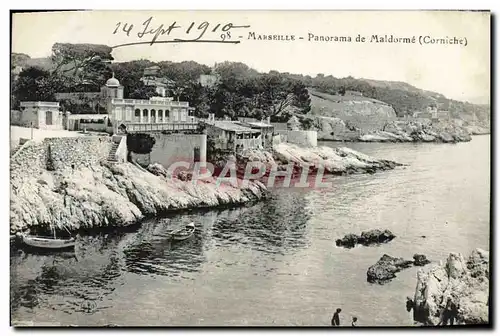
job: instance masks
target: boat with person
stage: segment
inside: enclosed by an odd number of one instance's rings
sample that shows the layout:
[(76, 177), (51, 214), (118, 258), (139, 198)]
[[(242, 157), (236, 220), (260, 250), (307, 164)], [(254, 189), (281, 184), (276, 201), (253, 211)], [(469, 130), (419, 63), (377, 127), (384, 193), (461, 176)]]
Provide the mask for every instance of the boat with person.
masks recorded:
[(174, 241), (181, 241), (189, 239), (193, 235), (195, 230), (195, 226), (194, 222), (191, 222), (183, 227), (172, 231), (168, 233), (170, 239)]
[(42, 249), (53, 250), (70, 249), (75, 247), (76, 243), (76, 238), (72, 237), (70, 232), (66, 229), (71, 236), (67, 238), (57, 238), (55, 228), (52, 228), (53, 232), (53, 237), (32, 235), (24, 233), (19, 233), (15, 235), (26, 245), (30, 247)]

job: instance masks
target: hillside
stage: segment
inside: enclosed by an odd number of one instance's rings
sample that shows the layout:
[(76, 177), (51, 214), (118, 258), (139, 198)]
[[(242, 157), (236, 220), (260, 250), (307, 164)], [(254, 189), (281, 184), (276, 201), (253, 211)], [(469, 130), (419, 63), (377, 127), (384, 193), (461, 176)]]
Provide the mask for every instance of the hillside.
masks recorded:
[(341, 78), (319, 75), (314, 78), (297, 75), (293, 75), (294, 78), (300, 77), (304, 80), (306, 85), (317, 91), (334, 95), (341, 95), (347, 91), (354, 91), (359, 92), (362, 96), (384, 102), (392, 106), (398, 117), (402, 117), (408, 115), (412, 116), (414, 112), (424, 111), (430, 106), (436, 107), (441, 111), (449, 111), (452, 118), (460, 119), (472, 125), (476, 125), (489, 128), (490, 120), (490, 105), (481, 105), (449, 99), (439, 93), (423, 90), (404, 82), (375, 80), (369, 79), (359, 79), (351, 77)]
[[(405, 82), (367, 79), (349, 77), (341, 78), (319, 74), (315, 77), (271, 71), (267, 74), (258, 72), (242, 63), (224, 62), (211, 69), (207, 66), (192, 61), (177, 63), (167, 61), (156, 63), (144, 60), (112, 64), (112, 69), (125, 87), (125, 96), (133, 98), (145, 98), (153, 92), (144, 87), (140, 81), (144, 68), (153, 64), (159, 65), (162, 73), (182, 86), (181, 98), (189, 100), (201, 115), (211, 111), (219, 117), (226, 115), (233, 117), (243, 116), (260, 117), (264, 114), (271, 115), (279, 115), (280, 111), (276, 111), (275, 107), (280, 106), (284, 99), (271, 99), (266, 96), (285, 97), (284, 93), (292, 93), (295, 97), (289, 107), (299, 107), (303, 114), (309, 111), (308, 97), (304, 87), (308, 87), (311, 109), (310, 114), (315, 115), (339, 118), (346, 121), (356, 120), (357, 110), (365, 116), (370, 115), (370, 122), (380, 117), (380, 124), (394, 116), (402, 117), (426, 110), (430, 106), (436, 107), (441, 111), (449, 111), (451, 118), (463, 120), (467, 126), (477, 126), (488, 130), (490, 126), (490, 106), (473, 104), (449, 99), (442, 94), (417, 88)], [(219, 91), (208, 97), (194, 84), (201, 73), (218, 72), (222, 77), (222, 84)], [(51, 58), (31, 58), (26, 54), (12, 53), (11, 58), (11, 68), (35, 66), (48, 70), (54, 68)], [(98, 91), (106, 72), (110, 72), (109, 68), (89, 71), (97, 71), (94, 91)], [(278, 87), (277, 95), (268, 93)], [(81, 53), (81, 45), (72, 45)], [(349, 91), (356, 91), (360, 95), (350, 95)], [(67, 92), (75, 91), (75, 88), (65, 88)], [(359, 127), (373, 128), (371, 124)]]
[(387, 122), (391, 121), (396, 119), (396, 114), (393, 108), (389, 105), (383, 102), (370, 98), (348, 94), (344, 95), (332, 95), (319, 92), (311, 88), (308, 89), (311, 99), (311, 115), (337, 118), (365, 132), (381, 130)]

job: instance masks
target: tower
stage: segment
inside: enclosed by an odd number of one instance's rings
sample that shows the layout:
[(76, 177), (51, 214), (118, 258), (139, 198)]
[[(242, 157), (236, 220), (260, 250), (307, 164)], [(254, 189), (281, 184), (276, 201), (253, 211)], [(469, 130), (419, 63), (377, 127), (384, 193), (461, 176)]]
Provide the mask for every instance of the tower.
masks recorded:
[(112, 77), (113, 78), (108, 79), (105, 85), (101, 88), (101, 92), (104, 97), (106, 100), (116, 98), (123, 99), (123, 86), (121, 86), (120, 82), (114, 76), (114, 71)]

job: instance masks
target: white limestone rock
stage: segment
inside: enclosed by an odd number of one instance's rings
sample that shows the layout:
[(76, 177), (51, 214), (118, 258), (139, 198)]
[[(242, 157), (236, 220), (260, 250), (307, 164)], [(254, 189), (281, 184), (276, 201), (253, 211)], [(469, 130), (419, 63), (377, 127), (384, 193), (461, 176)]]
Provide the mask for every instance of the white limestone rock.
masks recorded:
[[(451, 253), (444, 264), (442, 261), (439, 265), (430, 265), (419, 270), (417, 274), (417, 282), (414, 300), (416, 309), (416, 321), (433, 325), (438, 325), (448, 298), (451, 298), (458, 308), (457, 324), (488, 324), (489, 292), (489, 252), (478, 248), (473, 251), (467, 260), (460, 253)], [(429, 315), (426, 322), (423, 310), (425, 304), (429, 309)]]

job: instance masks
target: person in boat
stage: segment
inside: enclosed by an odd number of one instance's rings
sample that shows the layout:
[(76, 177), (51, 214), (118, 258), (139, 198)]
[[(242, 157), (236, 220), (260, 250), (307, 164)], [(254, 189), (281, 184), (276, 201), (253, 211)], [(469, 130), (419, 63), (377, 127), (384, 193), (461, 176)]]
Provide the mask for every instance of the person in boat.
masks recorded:
[(353, 317), (352, 320), (351, 326), (354, 327), (358, 326), (357, 325), (357, 319), (358, 321), (357, 317)]
[(339, 308), (337, 308), (336, 311), (333, 316), (331, 321), (331, 325), (334, 326), (340, 326), (340, 315), (341, 309)]

